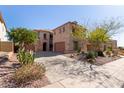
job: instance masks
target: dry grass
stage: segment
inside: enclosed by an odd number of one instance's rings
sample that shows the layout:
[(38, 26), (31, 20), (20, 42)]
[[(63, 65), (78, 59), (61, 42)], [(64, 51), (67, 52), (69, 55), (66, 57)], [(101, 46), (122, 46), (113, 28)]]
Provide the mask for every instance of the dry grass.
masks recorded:
[(13, 81), (14, 80), (16, 84), (20, 85), (21, 84), (35, 80), (41, 79), (44, 75), (45, 71), (45, 70), (44, 66), (43, 66), (39, 64), (26, 64), (28, 65), (24, 65), (18, 69), (16, 71), (13, 77)]

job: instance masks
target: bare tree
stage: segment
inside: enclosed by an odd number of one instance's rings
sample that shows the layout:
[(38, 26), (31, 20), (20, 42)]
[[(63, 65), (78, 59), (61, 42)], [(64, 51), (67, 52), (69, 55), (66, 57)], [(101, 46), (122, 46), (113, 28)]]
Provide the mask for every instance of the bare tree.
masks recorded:
[(120, 33), (119, 30), (120, 29), (124, 26), (123, 21), (122, 19), (118, 17), (119, 18), (111, 18), (107, 20), (103, 20), (102, 23), (99, 23), (98, 27), (102, 28), (106, 30), (106, 31), (105, 35), (106, 33), (109, 34), (111, 36), (115, 35), (119, 33)]

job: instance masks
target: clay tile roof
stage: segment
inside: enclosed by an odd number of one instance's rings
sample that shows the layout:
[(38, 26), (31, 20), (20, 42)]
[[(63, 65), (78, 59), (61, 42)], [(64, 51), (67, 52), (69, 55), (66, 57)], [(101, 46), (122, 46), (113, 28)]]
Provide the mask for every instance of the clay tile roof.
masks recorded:
[(52, 31), (51, 30), (47, 30), (39, 29), (35, 29), (32, 31), (39, 32), (47, 32), (52, 33)]
[(71, 24), (77, 24), (77, 22), (75, 21), (72, 22), (70, 21), (67, 22), (53, 29), (53, 31), (56, 30), (56, 29), (61, 27), (65, 25), (70, 23)]
[(6, 31), (8, 31), (6, 25), (2, 16), (2, 13), (0, 11), (0, 21), (5, 25)]

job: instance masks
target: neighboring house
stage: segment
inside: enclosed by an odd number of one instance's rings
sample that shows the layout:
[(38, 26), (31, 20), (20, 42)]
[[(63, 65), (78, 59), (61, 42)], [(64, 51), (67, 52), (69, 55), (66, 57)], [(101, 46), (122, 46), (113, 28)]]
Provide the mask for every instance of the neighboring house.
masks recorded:
[(4, 21), (2, 17), (2, 14), (0, 12), (0, 41), (8, 41), (7, 34), (7, 29)]
[[(85, 52), (89, 51), (93, 49), (92, 44), (87, 41), (88, 40), (80, 41), (73, 38), (72, 33), (74, 30), (73, 30), (76, 25), (78, 25), (77, 22), (68, 22), (58, 27), (53, 30), (53, 51), (62, 52), (66, 53), (69, 52), (74, 52), (74, 50), (81, 48), (81, 50)], [(117, 41), (115, 40), (110, 40), (110, 41), (104, 44), (101, 44), (101, 50), (104, 50), (108, 48), (106, 47), (112, 47), (112, 49), (116, 49), (117, 47)]]
[(35, 44), (35, 48), (34, 46), (35, 50), (36, 51), (53, 51), (53, 35), (52, 31), (46, 30), (34, 30), (38, 35), (38, 40)]
[(12, 42), (8, 40), (7, 35), (7, 28), (5, 23), (2, 17), (2, 14), (0, 12), (0, 51), (7, 52), (12, 52), (13, 50), (13, 43)]

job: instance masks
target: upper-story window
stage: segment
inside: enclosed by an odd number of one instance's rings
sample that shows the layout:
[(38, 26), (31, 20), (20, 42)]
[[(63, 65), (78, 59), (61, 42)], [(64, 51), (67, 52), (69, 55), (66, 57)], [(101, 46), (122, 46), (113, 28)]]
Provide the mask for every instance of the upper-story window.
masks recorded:
[(61, 27), (59, 30), (59, 33), (61, 33)]
[(44, 34), (44, 39), (48, 39), (46, 37), (46, 34)]
[(65, 27), (63, 27), (63, 32), (65, 32)]
[(50, 39), (53, 39), (53, 35), (51, 33), (50, 35)]

